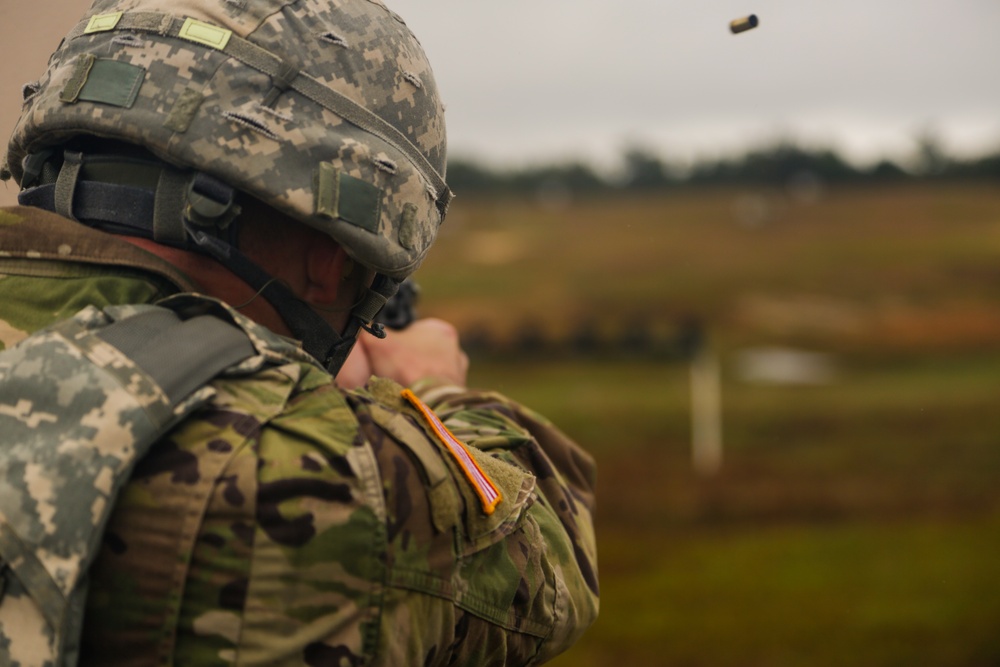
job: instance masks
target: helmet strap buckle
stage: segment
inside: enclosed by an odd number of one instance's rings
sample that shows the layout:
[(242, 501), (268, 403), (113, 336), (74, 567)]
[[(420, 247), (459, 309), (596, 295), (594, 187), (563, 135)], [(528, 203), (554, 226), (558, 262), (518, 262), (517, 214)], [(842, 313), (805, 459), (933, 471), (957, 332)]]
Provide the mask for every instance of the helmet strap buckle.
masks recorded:
[(203, 227), (214, 227), (220, 230), (226, 229), (229, 225), (240, 213), (240, 207), (235, 202), (235, 189), (202, 172), (197, 172), (187, 188), (187, 204), (184, 211), (184, 217), (196, 225)]

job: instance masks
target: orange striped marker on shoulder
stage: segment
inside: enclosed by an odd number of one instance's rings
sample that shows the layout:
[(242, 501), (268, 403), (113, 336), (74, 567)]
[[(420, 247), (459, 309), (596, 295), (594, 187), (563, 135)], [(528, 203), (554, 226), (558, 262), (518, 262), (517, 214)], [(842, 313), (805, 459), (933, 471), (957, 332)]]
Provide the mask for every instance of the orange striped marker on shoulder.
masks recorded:
[(467, 446), (452, 434), (430, 407), (423, 403), (410, 389), (403, 389), (402, 396), (407, 400), (418, 410), (429, 424), (431, 429), (452, 455), (473, 487), (480, 499), (484, 513), (488, 515), (492, 514), (502, 499), (500, 492), (473, 458)]

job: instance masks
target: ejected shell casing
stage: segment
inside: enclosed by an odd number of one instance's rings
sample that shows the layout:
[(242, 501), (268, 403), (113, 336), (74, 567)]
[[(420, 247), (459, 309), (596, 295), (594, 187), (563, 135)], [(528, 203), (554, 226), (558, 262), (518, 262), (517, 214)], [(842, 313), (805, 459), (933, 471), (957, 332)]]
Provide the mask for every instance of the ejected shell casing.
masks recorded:
[(757, 27), (759, 22), (757, 17), (754, 13), (750, 15), (734, 20), (730, 22), (730, 29), (733, 34), (737, 34)]

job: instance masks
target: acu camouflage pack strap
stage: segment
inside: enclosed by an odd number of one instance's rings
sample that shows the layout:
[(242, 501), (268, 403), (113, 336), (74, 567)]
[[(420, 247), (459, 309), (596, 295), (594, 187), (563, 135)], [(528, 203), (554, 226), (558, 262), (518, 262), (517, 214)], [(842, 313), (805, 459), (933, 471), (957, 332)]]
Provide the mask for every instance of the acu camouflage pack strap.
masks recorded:
[[(207, 402), (215, 391), (206, 383), (225, 369), (257, 353), (246, 332), (204, 309), (177, 311), (161, 306), (87, 308), (72, 318), (33, 335), (0, 355), (0, 582), (0, 664), (12, 667), (72, 667), (78, 660), (88, 569), (96, 554), (118, 491), (134, 466), (156, 440), (193, 410)], [(192, 299), (187, 296), (181, 305), (191, 306)]]

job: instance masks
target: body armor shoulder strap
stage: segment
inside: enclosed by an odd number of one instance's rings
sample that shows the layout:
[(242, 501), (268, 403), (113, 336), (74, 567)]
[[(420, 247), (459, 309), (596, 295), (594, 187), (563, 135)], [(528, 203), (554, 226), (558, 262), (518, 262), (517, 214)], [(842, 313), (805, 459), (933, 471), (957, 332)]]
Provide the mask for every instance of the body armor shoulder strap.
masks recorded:
[(192, 411), (207, 402), (215, 392), (207, 383), (223, 371), (257, 354), (244, 330), (212, 314), (198, 313), (186, 318), (166, 306), (87, 307), (72, 318), (36, 333), (0, 355), (0, 484), (5, 490), (0, 496), (0, 663), (70, 667), (76, 664), (86, 591), (86, 571), (95, 557), (117, 493), (150, 446)]

